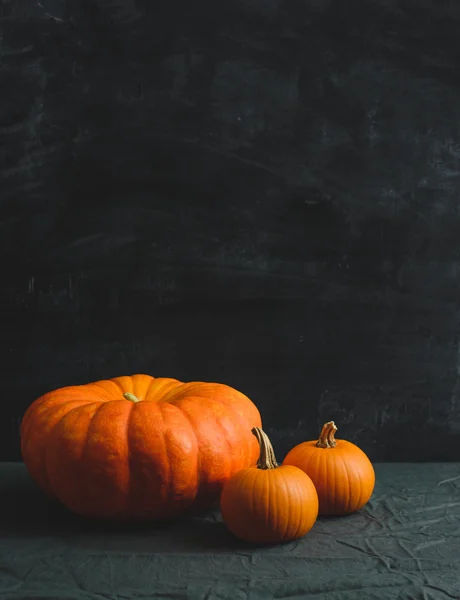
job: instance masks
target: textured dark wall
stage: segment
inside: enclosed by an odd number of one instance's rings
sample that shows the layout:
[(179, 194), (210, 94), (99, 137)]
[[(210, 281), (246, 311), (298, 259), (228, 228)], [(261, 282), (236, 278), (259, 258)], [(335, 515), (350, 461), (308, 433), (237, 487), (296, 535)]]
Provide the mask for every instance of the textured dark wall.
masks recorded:
[(241, 389), (258, 404), (280, 459), (293, 444), (316, 435), (323, 420), (336, 419), (342, 435), (360, 444), (374, 460), (460, 460), (459, 258), (460, 92), (460, 5), (452, 2), (232, 0), (228, 1), (66, 0), (0, 0), (0, 250), (2, 277), (0, 300), (2, 415), (0, 422), (0, 460), (19, 460), (18, 424), (24, 410), (39, 394), (59, 386), (135, 372), (186, 379), (219, 380)]

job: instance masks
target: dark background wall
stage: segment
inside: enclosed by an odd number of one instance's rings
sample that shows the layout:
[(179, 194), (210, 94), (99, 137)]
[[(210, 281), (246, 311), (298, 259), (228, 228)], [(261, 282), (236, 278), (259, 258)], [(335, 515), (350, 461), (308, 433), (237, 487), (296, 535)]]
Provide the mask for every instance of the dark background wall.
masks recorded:
[(198, 1), (102, 0), (1, 0), (0, 7), (0, 230), (1, 283), (0, 306), (2, 411), (0, 422), (0, 460), (19, 460), (18, 426), (25, 408), (39, 395), (56, 387), (138, 372), (184, 379), (218, 380), (239, 388), (257, 402), (280, 459), (296, 443), (317, 435), (321, 422), (335, 418), (342, 434), (362, 446), (374, 460), (459, 460), (460, 439), (459, 253), (460, 249), (459, 179), (460, 141), (460, 5), (437, 0), (368, 2), (247, 0)]

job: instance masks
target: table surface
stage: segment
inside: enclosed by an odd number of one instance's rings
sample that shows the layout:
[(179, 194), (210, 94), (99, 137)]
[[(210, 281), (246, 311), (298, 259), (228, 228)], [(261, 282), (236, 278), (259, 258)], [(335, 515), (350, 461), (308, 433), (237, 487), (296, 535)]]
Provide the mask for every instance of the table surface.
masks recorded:
[(276, 547), (257, 548), (236, 540), (225, 527), (217, 511), (164, 526), (101, 524), (87, 521), (50, 502), (31, 481), (22, 463), (0, 463), (0, 600), (38, 599), (77, 600), (134, 599), (203, 600), (302, 600), (310, 598), (317, 600), (431, 600), (460, 599), (460, 463), (438, 464), (375, 464), (377, 483), (372, 500), (358, 513), (342, 518), (319, 518), (312, 531), (299, 541)]

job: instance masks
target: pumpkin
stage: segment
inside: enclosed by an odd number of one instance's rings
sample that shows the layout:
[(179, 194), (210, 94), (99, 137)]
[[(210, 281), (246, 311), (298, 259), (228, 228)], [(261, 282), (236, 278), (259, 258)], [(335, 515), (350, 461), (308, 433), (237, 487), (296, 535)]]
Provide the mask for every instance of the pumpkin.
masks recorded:
[(113, 518), (165, 519), (178, 516), (189, 510), (204, 509), (217, 502), (224, 482), (241, 469), (257, 463), (258, 445), (251, 432), (251, 427), (261, 425), (261, 418), (258, 410), (251, 400), (237, 390), (223, 384), (198, 382), (183, 383), (173, 378), (157, 378), (139, 374), (98, 381), (90, 384), (65, 387), (43, 395), (29, 406), (21, 423), (21, 449), (24, 462), (32, 478), (48, 493), (73, 511), (86, 516)]
[(235, 474), (224, 485), (220, 500), (220, 506), (222, 517), (228, 528), (235, 536), (245, 541), (258, 544), (274, 544), (292, 541), (305, 535), (315, 523), (318, 513), (318, 498), (316, 490), (311, 480), (303, 471), (293, 466), (278, 466), (272, 446), (268, 437), (258, 426), (251, 431), (257, 437), (260, 447), (260, 456), (256, 467), (249, 467)]
[(318, 440), (308, 441), (301, 443), (290, 450), (283, 461), (283, 465), (297, 466), (310, 476), (318, 492), (320, 515), (342, 515), (354, 512), (363, 507), (369, 500), (373, 492), (375, 483), (375, 475), (373, 467), (369, 459), (361, 449), (352, 443), (343, 439), (336, 440), (335, 435), (337, 428), (334, 422), (330, 421), (324, 425)]

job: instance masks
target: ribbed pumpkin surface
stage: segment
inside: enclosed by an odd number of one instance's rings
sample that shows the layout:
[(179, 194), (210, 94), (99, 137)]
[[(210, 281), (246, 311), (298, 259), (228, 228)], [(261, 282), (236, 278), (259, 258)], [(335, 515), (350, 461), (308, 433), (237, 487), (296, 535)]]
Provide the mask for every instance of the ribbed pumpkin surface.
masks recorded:
[(372, 495), (375, 484), (375, 474), (372, 464), (366, 454), (358, 447), (349, 441), (341, 439), (336, 440), (333, 434), (336, 429), (334, 422), (325, 423), (319, 442), (315, 440), (303, 442), (291, 449), (283, 461), (283, 465), (293, 465), (303, 470), (312, 480), (319, 495), (319, 515), (340, 515), (352, 513), (363, 507), (369, 500)]
[(138, 518), (163, 519), (175, 516), (195, 507), (207, 507), (217, 500), (224, 482), (239, 470), (257, 464), (258, 444), (251, 432), (252, 427), (262, 425), (258, 408), (245, 395), (224, 384), (199, 382), (183, 383), (174, 379), (135, 375), (96, 382), (86, 385), (66, 387), (46, 394), (34, 402), (25, 413), (21, 426), (21, 446), (23, 458), (30, 474), (46, 492), (55, 497), (72, 510), (83, 515), (114, 518)]

